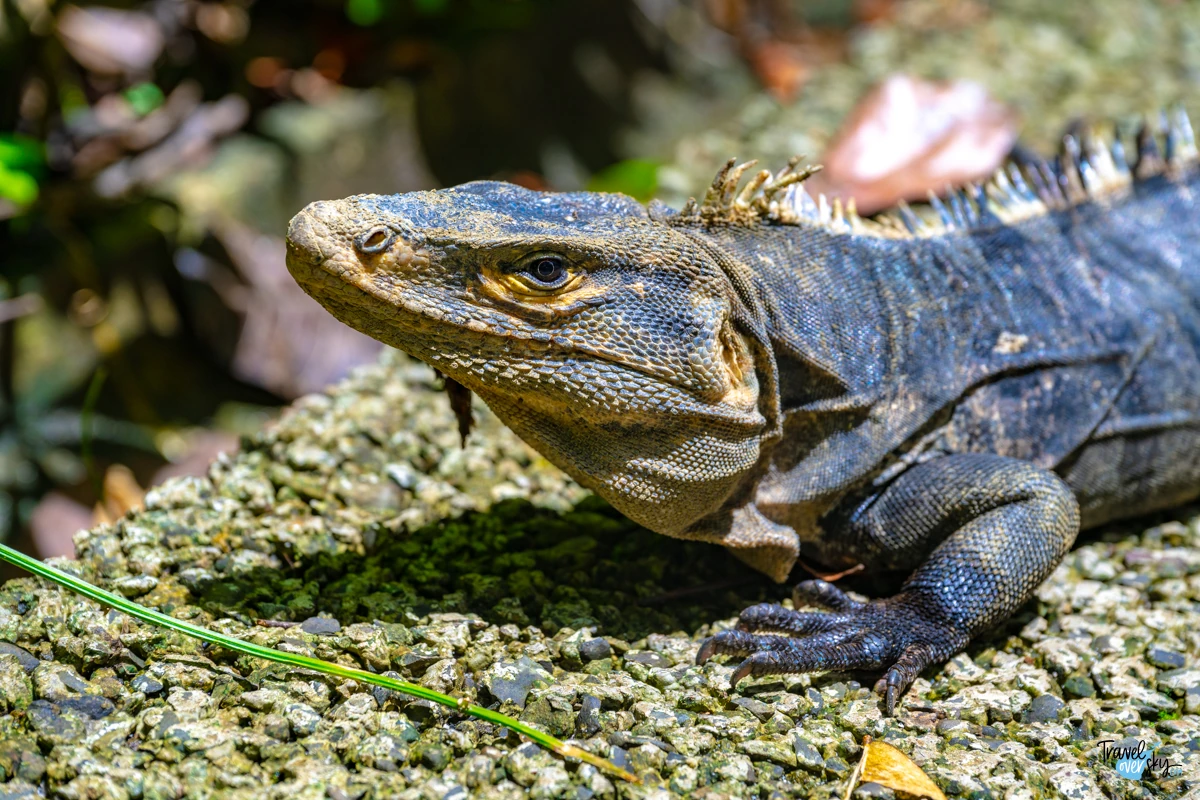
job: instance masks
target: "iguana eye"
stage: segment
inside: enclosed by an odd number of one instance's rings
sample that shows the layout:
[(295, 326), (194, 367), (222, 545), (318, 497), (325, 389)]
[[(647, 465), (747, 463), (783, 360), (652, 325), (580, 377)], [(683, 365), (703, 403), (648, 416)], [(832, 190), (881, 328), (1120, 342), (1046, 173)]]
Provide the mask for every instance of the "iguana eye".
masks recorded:
[(562, 283), (568, 271), (562, 259), (556, 256), (542, 256), (532, 260), (525, 269), (526, 273), (538, 283), (547, 288), (553, 288)]
[(499, 261), (495, 275), (509, 292), (538, 301), (551, 301), (568, 293), (584, 280), (586, 272), (558, 253), (543, 251), (525, 254), (513, 262)]

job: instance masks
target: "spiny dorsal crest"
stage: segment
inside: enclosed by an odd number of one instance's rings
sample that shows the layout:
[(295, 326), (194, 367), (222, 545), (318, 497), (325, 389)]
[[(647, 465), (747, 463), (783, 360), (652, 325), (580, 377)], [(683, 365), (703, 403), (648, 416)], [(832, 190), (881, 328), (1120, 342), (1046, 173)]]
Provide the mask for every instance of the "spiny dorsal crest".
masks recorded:
[(761, 169), (739, 190), (744, 177), (758, 162), (737, 163), (732, 158), (721, 168), (699, 204), (692, 197), (673, 221), (679, 224), (750, 226), (761, 224), (815, 224), (836, 232), (891, 237), (926, 237), (993, 224), (1007, 224), (1090, 201), (1102, 201), (1128, 192), (1134, 183), (1159, 175), (1176, 176), (1198, 163), (1196, 139), (1187, 113), (1179, 108), (1172, 114), (1160, 113), (1155, 124), (1144, 122), (1135, 135), (1135, 161), (1130, 165), (1120, 131), (1114, 125), (1110, 140), (1080, 126), (1064, 135), (1059, 156), (1050, 161), (1018, 147), (1009, 158), (987, 181), (946, 189), (942, 198), (930, 191), (928, 211), (920, 215), (903, 200), (894, 208), (868, 220), (857, 215), (853, 198), (843, 204), (839, 197), (829, 201), (822, 193), (814, 200), (801, 184), (822, 168), (816, 164), (797, 169), (802, 157), (794, 157), (777, 173)]
[(802, 169), (796, 169), (802, 157), (792, 157), (785, 167), (776, 174), (764, 169), (756, 173), (740, 192), (738, 187), (747, 171), (756, 165), (756, 160), (738, 165), (732, 157), (718, 172), (700, 204), (690, 198), (680, 217), (709, 224), (722, 224), (751, 223), (761, 220), (789, 223), (789, 189), (796, 187), (820, 170), (820, 166), (807, 166)]

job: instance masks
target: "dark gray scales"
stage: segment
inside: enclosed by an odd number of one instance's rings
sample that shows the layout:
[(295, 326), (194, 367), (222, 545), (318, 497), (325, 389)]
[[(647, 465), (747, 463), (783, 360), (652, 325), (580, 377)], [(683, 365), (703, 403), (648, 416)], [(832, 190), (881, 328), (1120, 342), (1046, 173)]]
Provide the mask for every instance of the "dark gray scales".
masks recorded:
[(613, 195), (537, 193), (494, 182), (391, 197), (366, 196), (312, 205), (292, 221), (288, 264), (301, 285), (343, 321), (420, 358), (485, 400), (505, 422), (559, 466), (639, 523), (664, 534), (714, 542), (778, 580), (786, 580), (798, 558), (834, 572), (861, 565), (867, 575), (906, 574), (896, 595), (859, 604), (823, 580), (800, 583), (795, 601), (822, 610), (797, 612), (773, 604), (746, 609), (736, 630), (717, 634), (702, 647), (700, 661), (721, 653), (744, 657), (733, 677), (838, 668), (877, 670), (888, 712), (921, 669), (945, 659), (1017, 609), (1056, 567), (1081, 528), (1187, 501), (1200, 494), (1200, 218), (1195, 142), (1186, 116), (1178, 113), (1162, 136), (1140, 135), (1131, 166), (1120, 143), (1069, 140), (1057, 162), (1014, 161), (984, 186), (953, 192), (927, 223), (906, 207), (872, 221), (805, 193), (796, 163), (775, 174), (727, 165), (703, 199), (679, 212)]

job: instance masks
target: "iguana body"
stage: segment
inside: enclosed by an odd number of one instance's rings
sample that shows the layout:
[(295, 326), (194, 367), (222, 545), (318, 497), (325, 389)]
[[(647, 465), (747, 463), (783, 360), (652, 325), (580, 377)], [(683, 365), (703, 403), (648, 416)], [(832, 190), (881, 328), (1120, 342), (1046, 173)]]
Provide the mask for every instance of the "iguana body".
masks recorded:
[(633, 519), (663, 534), (719, 543), (778, 581), (787, 578), (798, 556), (833, 570), (855, 566), (910, 575), (896, 596), (860, 605), (823, 580), (800, 583), (796, 600), (827, 609), (808, 613), (765, 604), (744, 611), (738, 630), (716, 635), (701, 648), (701, 661), (719, 652), (748, 656), (733, 676), (854, 667), (883, 670), (888, 709), (920, 670), (962, 648), (975, 634), (1010, 615), (1053, 570), (1081, 528), (1200, 496), (1200, 211), (1192, 131), (1181, 114), (1167, 135), (1165, 159), (1143, 135), (1132, 172), (1117, 148), (1068, 149), (1060, 165), (1012, 166), (972, 197), (956, 192), (939, 225), (922, 227), (908, 211), (890, 221), (868, 223), (811, 201), (799, 188), (804, 172), (760, 173), (738, 192), (742, 169), (723, 169), (702, 204), (677, 212), (617, 195), (533, 192), (503, 183), (478, 182), (446, 190), (311, 204), (290, 223), (288, 264), (300, 284), (344, 322), (426, 361), (481, 396), (498, 416), (555, 463)]

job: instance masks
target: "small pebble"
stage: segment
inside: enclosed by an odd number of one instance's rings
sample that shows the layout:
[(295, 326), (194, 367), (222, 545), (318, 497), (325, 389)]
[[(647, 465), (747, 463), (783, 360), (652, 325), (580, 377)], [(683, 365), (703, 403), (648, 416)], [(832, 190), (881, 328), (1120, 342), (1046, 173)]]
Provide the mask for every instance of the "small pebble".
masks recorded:
[(298, 627), (306, 633), (317, 635), (330, 635), (335, 634), (341, 631), (341, 625), (338, 620), (326, 617), (314, 616), (306, 619)]
[(579, 644), (579, 653), (583, 660), (587, 662), (610, 658), (613, 652), (611, 645), (603, 638), (593, 638)]
[(155, 696), (164, 690), (164, 684), (147, 675), (140, 675), (131, 680), (131, 685), (134, 689), (143, 693), (149, 697)]
[(1053, 695), (1045, 694), (1034, 698), (1024, 713), (1023, 722), (1049, 722), (1056, 721), (1061, 710), (1065, 707), (1065, 703)]
[(601, 704), (599, 699), (591, 695), (584, 695), (581, 700), (581, 706), (576, 719), (575, 737), (585, 739), (594, 736), (601, 730), (601, 725), (599, 715)]
[(1186, 664), (1186, 659), (1183, 654), (1167, 649), (1159, 647), (1154, 647), (1147, 650), (1146, 655), (1146, 660), (1158, 668), (1166, 670), (1183, 668)]
[(897, 796), (893, 790), (878, 783), (868, 781), (860, 784), (853, 793), (852, 797), (858, 800), (893, 800)]
[(26, 650), (22, 648), (7, 642), (0, 642), (0, 655), (14, 655), (23, 669), (28, 673), (32, 672), (36, 668), (40, 662), (38, 658)]

